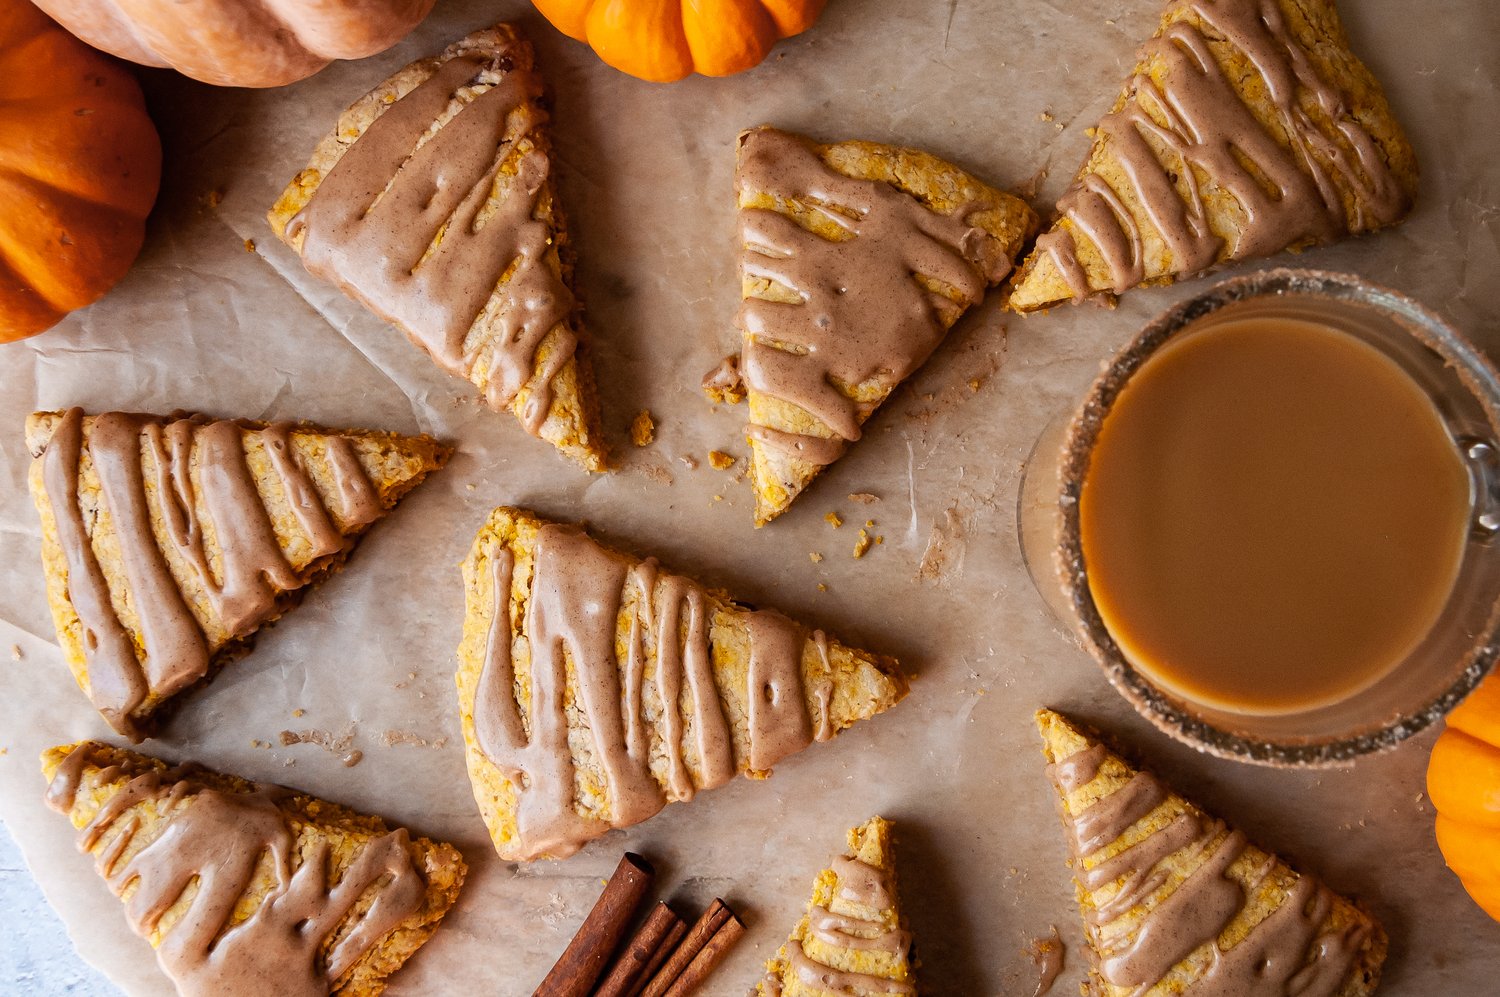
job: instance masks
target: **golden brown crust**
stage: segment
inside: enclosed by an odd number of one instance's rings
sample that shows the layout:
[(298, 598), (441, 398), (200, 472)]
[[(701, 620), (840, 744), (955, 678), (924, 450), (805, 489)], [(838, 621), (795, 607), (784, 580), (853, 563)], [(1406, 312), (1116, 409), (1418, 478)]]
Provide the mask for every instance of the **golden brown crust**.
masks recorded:
[[(427, 886), (420, 906), (358, 958), (330, 992), (341, 997), (374, 997), (385, 989), (387, 978), (404, 964), (436, 930), (444, 915), (456, 900), (468, 870), (454, 846), (412, 836), (407, 849), (415, 868), (422, 874)], [(293, 871), (320, 841), (329, 844), (328, 860), (331, 878), (336, 881), (354, 860), (361, 848), (391, 831), (383, 820), (305, 794), (289, 793), (276, 802), (296, 833)], [(134, 777), (150, 772), (165, 773), (170, 767), (159, 759), (95, 742), (87, 742), (90, 758), (69, 816), (74, 828), (81, 828)], [(124, 858), (146, 847), (164, 832), (168, 821), (150, 800), (138, 802), (123, 812), (117, 826), (134, 821), (134, 836)], [(195, 768), (181, 777), (193, 788), (235, 793), (254, 792), (256, 785), (238, 777)], [(268, 869), (261, 871), (236, 907), (236, 924), (255, 911), (275, 886)], [(328, 952), (373, 903), (377, 892), (372, 890), (355, 905), (327, 938), (321, 951)], [(43, 775), (51, 782), (63, 760), (79, 745), (65, 745), (48, 749), (42, 756)], [(161, 918), (168, 927), (186, 910), (191, 897), (186, 893)], [(105, 851), (114, 838), (106, 833), (89, 852), (95, 856)], [(154, 947), (161, 943), (161, 930), (148, 939)]]
[[(383, 510), (389, 510), (431, 472), (444, 466), (452, 449), (426, 436), (410, 437), (379, 431), (329, 431), (304, 423), (291, 430), (290, 443), (335, 518), (338, 503), (331, 500), (337, 489), (326, 453), (329, 437), (340, 436), (350, 440), (361, 465), (375, 487)], [(64, 657), (80, 688), (87, 694), (90, 688), (82, 625), (69, 593), (67, 561), (44, 484), (41, 457), (64, 414), (60, 412), (38, 412), (27, 418), (26, 445), (35, 458), (27, 479), (41, 521), (43, 566), (49, 602)], [(266, 427), (264, 423), (242, 422), (251, 469), (287, 562), (300, 578), (301, 586), (277, 593), (276, 607), (267, 624), (296, 606), (309, 589), (342, 567), (353, 547), (320, 557), (314, 556), (309, 539), (250, 432)], [(167, 707), (182, 701), (184, 695), (208, 683), (221, 668), (251, 650), (253, 633), (236, 636), (227, 631), (190, 568), (170, 551), (159, 501), (151, 506), (151, 529), (196, 620), (204, 630), (210, 653), (209, 672), (188, 688), (164, 699), (151, 692), (130, 717), (147, 734), (165, 720)], [(140, 656), (144, 656), (144, 635), (132, 602), (121, 594), (128, 591), (123, 558), (92, 462), (85, 445), (79, 468), (79, 502), (90, 531), (93, 550), (114, 599), (115, 607)], [(334, 523), (350, 538), (362, 535), (365, 527), (338, 521)], [(88, 440), (97, 417), (83, 417), (83, 439)], [(218, 556), (211, 541), (205, 544), (212, 556)]]
[[(533, 48), (513, 25), (503, 24), (473, 33), (449, 46), (439, 55), (415, 61), (350, 105), (315, 149), (308, 165), (293, 178), (268, 213), (268, 222), (277, 237), (301, 254), (305, 233), (299, 230), (288, 235), (288, 223), (311, 201), (324, 178), (365, 131), (391, 105), (430, 78), (445, 61), (473, 52), (510, 59), (518, 71), (535, 71)], [(565, 323), (551, 330), (541, 343), (533, 360), (533, 377), (548, 369), (548, 357), (572, 335), (579, 345), (575, 356), (564, 363), (551, 379), (552, 403), (538, 435), (590, 471), (608, 470), (607, 452), (599, 426), (597, 393), (589, 360), (588, 339), (579, 309), (574, 309)], [(565, 218), (550, 176), (539, 192), (535, 218), (546, 224), (551, 237), (545, 263), (572, 290), (573, 262)], [(522, 156), (533, 147), (555, 162), (545, 127), (533, 127), (502, 163), (502, 173), (513, 173)], [(494, 314), (505, 293), (502, 283), (469, 335), (493, 336)], [(528, 383), (508, 406), (519, 419), (536, 385)], [(450, 109), (450, 116), (483, 90), (473, 86), (460, 94)], [(478, 366), (469, 377), (482, 392), (489, 383), (489, 371)], [(498, 205), (502, 192), (499, 180), (481, 217)]]
[[(983, 271), (1006, 270), (1035, 231), (1037, 218), (1022, 200), (989, 186), (959, 168), (925, 152), (863, 141), (849, 141), (824, 145), (795, 136), (835, 171), (852, 178), (884, 182), (917, 200), (934, 213), (947, 214), (966, 204), (977, 206), (969, 221), (988, 236), (978, 246)], [(750, 440), (756, 526), (763, 525), (782, 513), (825, 467)], [(749, 423), (785, 432), (831, 439), (836, 435), (817, 418), (796, 404), (750, 391)], [(848, 236), (805, 204), (781, 201), (768, 193), (746, 190), (739, 195), (738, 208), (773, 210), (793, 218), (802, 226), (831, 241)], [(861, 403), (860, 423), (868, 419), (897, 386), (893, 383), (875, 382), (839, 387), (849, 397)], [(742, 296), (795, 303), (797, 295), (768, 279), (746, 276), (742, 280)], [(939, 315), (944, 329), (950, 328), (966, 310), (953, 290), (922, 280), (923, 284), (954, 303)], [(717, 401), (738, 401), (736, 393), (711, 388), (710, 397)]]

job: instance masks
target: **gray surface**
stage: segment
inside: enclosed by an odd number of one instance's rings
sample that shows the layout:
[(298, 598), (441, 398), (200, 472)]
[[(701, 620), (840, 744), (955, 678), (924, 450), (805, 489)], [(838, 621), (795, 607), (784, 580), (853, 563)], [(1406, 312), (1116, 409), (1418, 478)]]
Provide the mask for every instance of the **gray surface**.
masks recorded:
[(77, 955), (58, 917), (46, 901), (28, 869), (8, 829), (0, 822), (0, 935), (0, 995), (73, 995), (77, 997), (112, 997), (121, 993), (103, 975), (88, 965)]

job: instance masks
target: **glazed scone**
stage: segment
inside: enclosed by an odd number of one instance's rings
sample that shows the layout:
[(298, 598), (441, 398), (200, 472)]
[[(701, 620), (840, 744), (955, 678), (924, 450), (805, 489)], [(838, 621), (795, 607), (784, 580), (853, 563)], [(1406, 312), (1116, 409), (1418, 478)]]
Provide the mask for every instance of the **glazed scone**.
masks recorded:
[(1304, 997), (1364, 997), (1375, 990), (1387, 949), (1387, 935), (1371, 917), (1309, 876), (1297, 873), (1275, 856), (1248, 844), (1243, 835), (1179, 797), (1150, 774), (1138, 770), (1053, 711), (1041, 710), (1036, 717), (1072, 852), (1078, 899), (1089, 939), (1095, 989), (1103, 997), (1166, 997), (1200, 993), (1295, 993)]
[(767, 976), (757, 985), (757, 997), (881, 997), (916, 993), (910, 934), (902, 914), (897, 892), (891, 824), (878, 816), (847, 832), (849, 852), (816, 877), (808, 909), (774, 959), (767, 961)]
[(1138, 284), (1163, 284), (1235, 261), (1331, 241), (1391, 225), (1407, 215), (1417, 191), (1416, 158), (1377, 81), (1351, 51), (1333, 0), (1172, 0), (1111, 113), (1098, 124), (1086, 162), (1058, 205), (1058, 217), (1015, 276), (1009, 307), (1024, 313), (1073, 299), (1118, 294)]
[(159, 964), (183, 997), (317, 997), (373, 997), (432, 934), (457, 897), (467, 871), (455, 848), (389, 828), (382, 820), (281, 787), (260, 785), (190, 765), (171, 767), (157, 759), (92, 741), (49, 749), (42, 758), (49, 806), (67, 816), (78, 833), (78, 848), (90, 856), (113, 893), (122, 899), (131, 928), (155, 948)]
[(740, 135), (736, 176), (742, 252), (741, 354), (704, 382), (712, 400), (733, 402), (747, 396), (756, 525), (763, 525), (782, 513), (807, 485), (861, 436), (861, 426), (898, 385), (925, 362), (960, 316), (1009, 274), (1017, 254), (1036, 228), (1036, 216), (1023, 202), (926, 153), (859, 141), (823, 145), (766, 126)]
[(571, 264), (564, 217), (556, 196), (543, 90), (531, 46), (512, 24), (476, 31), (434, 56), (410, 64), (350, 106), (279, 198), (267, 216), (276, 235), (298, 252), (309, 272), (333, 283), (376, 314), (398, 326), (444, 370), (472, 382), (492, 410), (512, 412), (524, 427), (593, 472), (606, 469), (606, 454), (598, 426), (598, 406), (578, 301), (571, 289)]
[(210, 678), (221, 665), (248, 650), (252, 633), (296, 604), (307, 587), (341, 566), (362, 533), (448, 458), (449, 449), (429, 438), (364, 431), (328, 431), (313, 426), (112, 413), (90, 416), (78, 410), (36, 413), (26, 423), (26, 441), (34, 459), (28, 480), (41, 522), (47, 593), (63, 654), (80, 687), (115, 730), (137, 741), (150, 734), (163, 704)]
[(723, 785), (739, 772), (761, 778), (784, 757), (896, 704), (908, 690), (894, 660), (845, 647), (770, 610), (751, 610), (656, 565), (607, 549), (577, 527), (547, 522), (522, 509), (498, 508), (480, 530), (463, 565), (466, 611), (456, 679), (467, 763), (476, 801), (498, 852), (507, 862), (564, 857), (612, 828), (632, 826), (656, 814), (668, 802), (691, 800), (698, 791)]

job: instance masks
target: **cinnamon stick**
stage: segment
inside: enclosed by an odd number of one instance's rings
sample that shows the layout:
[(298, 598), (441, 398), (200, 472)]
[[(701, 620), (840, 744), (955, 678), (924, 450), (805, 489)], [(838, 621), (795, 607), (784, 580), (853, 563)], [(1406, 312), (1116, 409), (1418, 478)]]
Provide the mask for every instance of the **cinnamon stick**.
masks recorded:
[(723, 900), (716, 898), (694, 925), (678, 947), (661, 967), (642, 993), (641, 997), (663, 997), (672, 985), (713, 936), (733, 915)]
[(623, 997), (642, 976), (646, 968), (660, 952), (664, 959), (670, 950), (663, 951), (664, 943), (675, 927), (682, 926), (685, 933), (686, 925), (665, 903), (658, 901), (644, 923), (628, 941), (610, 969), (605, 973), (603, 981), (593, 992), (593, 997)]
[(627, 992), (626, 997), (641, 997), (642, 993), (666, 961), (676, 950), (689, 930), (689, 924), (679, 919), (663, 940), (655, 953)]
[(626, 852), (598, 900), (576, 935), (547, 976), (535, 991), (533, 997), (587, 997), (632, 921), (654, 878), (653, 867), (642, 856)]
[(745, 930), (741, 921), (732, 912), (728, 918), (708, 941), (667, 990), (665, 997), (687, 997), (703, 985), (714, 970), (743, 935)]

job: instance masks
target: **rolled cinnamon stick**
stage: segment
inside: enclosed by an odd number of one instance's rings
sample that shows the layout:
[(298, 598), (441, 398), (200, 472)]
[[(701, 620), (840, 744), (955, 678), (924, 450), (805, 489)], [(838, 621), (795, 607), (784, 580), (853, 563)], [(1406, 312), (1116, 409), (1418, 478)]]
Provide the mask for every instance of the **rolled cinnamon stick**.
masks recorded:
[(663, 940), (652, 958), (643, 969), (627, 992), (625, 997), (641, 997), (642, 993), (666, 961), (676, 950), (688, 932), (689, 925), (679, 919)]
[(712, 937), (733, 915), (722, 899), (716, 899), (695, 923), (677, 948), (657, 972), (642, 993), (641, 997), (663, 997), (672, 985)]
[(667, 990), (665, 997), (687, 997), (703, 985), (714, 970), (744, 933), (744, 926), (732, 912), (728, 918), (702, 948)]
[(664, 902), (658, 901), (644, 923), (628, 941), (604, 977), (603, 982), (593, 991), (593, 997), (623, 997), (642, 976), (646, 968), (662, 950), (665, 941), (675, 927), (680, 926), (686, 931), (686, 925)]
[(648, 861), (633, 853), (626, 853), (607, 883), (603, 892), (570, 944), (534, 993), (533, 997), (587, 997), (632, 921), (654, 878), (654, 870)]

